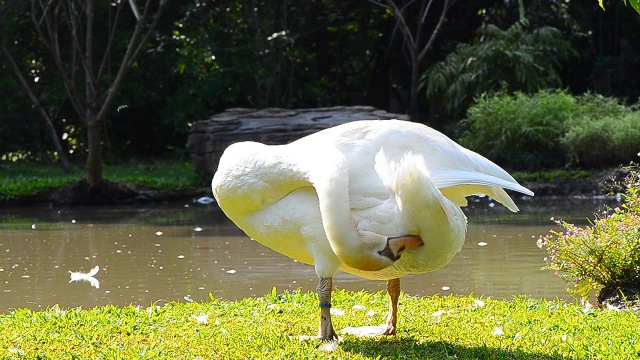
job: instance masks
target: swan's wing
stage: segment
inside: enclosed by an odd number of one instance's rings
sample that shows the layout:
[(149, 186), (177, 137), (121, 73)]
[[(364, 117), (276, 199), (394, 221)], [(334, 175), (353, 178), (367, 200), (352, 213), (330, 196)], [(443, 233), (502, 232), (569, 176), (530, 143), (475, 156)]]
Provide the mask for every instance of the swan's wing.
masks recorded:
[(369, 154), (375, 154), (382, 148), (390, 161), (399, 162), (406, 154), (411, 153), (421, 156), (431, 175), (431, 179), (435, 186), (441, 190), (443, 194), (457, 205), (462, 206), (467, 204), (466, 197), (473, 195), (486, 195), (491, 197), (513, 211), (517, 211), (517, 207), (509, 196), (503, 189), (508, 189), (532, 196), (533, 192), (523, 187), (504, 170), (488, 159), (459, 145), (438, 131), (421, 124), (396, 120), (365, 120), (348, 123), (319, 133), (307, 137), (307, 141), (331, 142), (340, 149), (352, 162), (353, 150), (366, 146), (370, 147)]
[(503, 189), (507, 189), (533, 196), (533, 192), (515, 182), (482, 173), (466, 171), (446, 169), (432, 169), (433, 182), (442, 192), (449, 199), (459, 206), (467, 206), (466, 197), (472, 195), (489, 196), (515, 213), (519, 210), (511, 198)]

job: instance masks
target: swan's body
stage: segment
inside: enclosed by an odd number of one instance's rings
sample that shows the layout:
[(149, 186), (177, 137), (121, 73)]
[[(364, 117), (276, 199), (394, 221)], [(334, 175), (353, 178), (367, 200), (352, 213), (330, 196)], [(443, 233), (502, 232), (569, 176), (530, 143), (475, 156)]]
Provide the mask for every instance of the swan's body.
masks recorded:
[[(287, 145), (269, 146), (253, 142), (244, 142), (231, 145), (224, 153), (212, 182), (213, 193), (219, 205), (229, 218), (252, 238), (270, 248), (299, 261), (314, 265), (321, 282), (333, 278), (338, 269), (369, 279), (393, 280), (408, 274), (428, 272), (446, 265), (463, 245), (466, 232), (466, 219), (460, 207), (466, 205), (466, 196), (477, 194), (490, 196), (513, 211), (519, 210), (503, 188), (534, 195), (499, 167), (485, 158), (458, 145), (442, 134), (424, 125), (398, 120), (356, 121), (318, 132)], [(321, 323), (321, 338), (336, 337), (332, 329), (323, 331)]]

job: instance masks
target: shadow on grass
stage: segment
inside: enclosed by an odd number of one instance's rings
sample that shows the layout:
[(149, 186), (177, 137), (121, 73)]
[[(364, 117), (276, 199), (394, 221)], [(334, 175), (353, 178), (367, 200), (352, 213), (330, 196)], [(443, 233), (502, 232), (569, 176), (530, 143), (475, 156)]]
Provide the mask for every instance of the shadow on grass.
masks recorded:
[(403, 339), (399, 338), (381, 339), (351, 338), (344, 338), (339, 345), (343, 350), (354, 354), (360, 354), (367, 357), (376, 358), (429, 359), (448, 359), (452, 358), (459, 359), (531, 359), (535, 360), (542, 359), (571, 359), (573, 358), (560, 355), (551, 354), (544, 354), (514, 349), (509, 350), (490, 348), (482, 345), (469, 347), (458, 345), (443, 341), (430, 341), (418, 342), (414, 339)]

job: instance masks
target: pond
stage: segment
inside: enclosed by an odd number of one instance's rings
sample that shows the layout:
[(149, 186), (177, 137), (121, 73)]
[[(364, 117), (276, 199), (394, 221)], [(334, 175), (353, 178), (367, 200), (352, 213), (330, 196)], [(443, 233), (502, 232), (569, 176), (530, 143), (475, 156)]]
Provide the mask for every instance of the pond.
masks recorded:
[[(191, 202), (145, 208), (128, 207), (72, 208), (0, 208), (0, 312), (8, 312), (15, 308), (43, 309), (57, 304), (63, 308), (81, 306), (85, 308), (108, 304), (120, 305), (133, 304), (146, 306), (174, 301), (205, 301), (212, 297), (230, 300), (267, 294), (275, 286), (278, 291), (300, 289), (304, 292), (315, 292), (317, 280), (313, 267), (293, 261), (249, 239), (228, 220), (215, 204), (205, 206)], [(602, 199), (561, 199), (549, 200), (532, 198), (516, 200), (522, 211), (515, 214), (486, 200), (476, 199), (465, 210), (469, 218), (468, 236), (462, 251), (446, 267), (431, 273), (407, 276), (402, 281), (402, 291), (414, 295), (451, 294), (489, 296), (499, 299), (509, 299), (516, 295), (528, 295), (536, 298), (569, 299), (565, 284), (550, 271), (541, 271), (546, 252), (536, 247), (537, 238), (555, 225), (548, 219), (552, 216), (584, 224), (587, 218), (606, 204)], [(335, 287), (351, 290), (384, 291), (386, 282), (366, 280), (340, 272), (334, 281)], [(87, 273), (96, 265), (100, 269), (94, 277), (100, 284), (83, 281), (70, 282), (70, 271)]]

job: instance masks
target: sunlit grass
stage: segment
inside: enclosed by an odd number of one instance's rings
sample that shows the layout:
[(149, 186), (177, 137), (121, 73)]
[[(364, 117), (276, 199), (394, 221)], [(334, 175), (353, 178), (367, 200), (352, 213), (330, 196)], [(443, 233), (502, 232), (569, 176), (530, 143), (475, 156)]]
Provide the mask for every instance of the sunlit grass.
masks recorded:
[[(106, 164), (103, 170), (103, 176), (107, 179), (129, 183), (149, 189), (170, 191), (194, 188), (205, 186), (207, 181), (195, 173), (193, 167), (189, 161), (168, 160), (140, 160), (140, 161), (111, 164)], [(61, 167), (57, 165), (37, 162), (22, 162), (0, 161), (0, 200), (4, 200), (35, 195), (41, 192), (73, 183), (86, 176), (86, 171), (82, 165), (74, 165), (70, 174), (65, 175)]]
[[(264, 297), (246, 299), (236, 302), (214, 300), (203, 303), (173, 303), (160, 307), (152, 306), (145, 308), (105, 306), (87, 310), (75, 309), (62, 310), (55, 308), (37, 312), (23, 309), (0, 316), (0, 358), (51, 358), (236, 359), (240, 358), (263, 359), (323, 358), (362, 359), (400, 358), (405, 359), (543, 359), (566, 358), (630, 359), (640, 357), (640, 340), (636, 339), (640, 321), (637, 313), (608, 311), (586, 310), (576, 304), (520, 298), (508, 301), (469, 297), (401, 297), (398, 336), (363, 340), (346, 334), (332, 354), (321, 350), (319, 341), (299, 341), (299, 336), (314, 334), (317, 329), (318, 315), (316, 295), (312, 294), (274, 292)], [(336, 291), (333, 300), (334, 308), (344, 311), (344, 316), (333, 316), (336, 329), (383, 323), (387, 305), (386, 294), (378, 293)]]
[(179, 190), (193, 188), (201, 186), (207, 186), (210, 180), (205, 180), (196, 173), (190, 161), (165, 160), (161, 161), (148, 161), (122, 163), (104, 166), (104, 177), (112, 180), (130, 183), (145, 187), (150, 189), (165, 190)]

